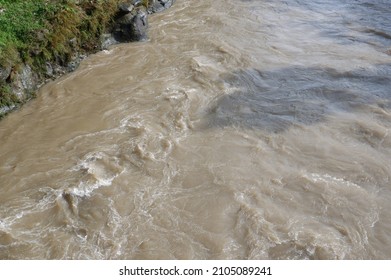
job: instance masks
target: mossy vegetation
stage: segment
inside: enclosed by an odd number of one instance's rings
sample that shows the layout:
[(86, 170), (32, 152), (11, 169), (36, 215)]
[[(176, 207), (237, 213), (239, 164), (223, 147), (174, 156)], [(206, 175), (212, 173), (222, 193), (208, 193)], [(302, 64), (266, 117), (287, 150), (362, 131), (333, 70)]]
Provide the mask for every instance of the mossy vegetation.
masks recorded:
[(118, 4), (121, 0), (30, 0), (0, 0), (0, 65), (11, 64), (15, 62), (23, 62), (33, 66), (38, 66), (42, 60), (46, 60), (61, 59), (64, 63), (77, 48), (88, 51), (96, 48), (100, 36), (110, 22), (117, 9)]
[[(0, 79), (0, 105), (10, 106), (18, 100), (12, 93), (9, 85), (13, 72), (17, 71), (18, 65), (28, 65), (36, 72), (44, 76), (44, 67), (48, 61), (60, 65), (65, 65), (72, 60), (75, 54), (93, 52), (100, 47), (100, 38), (112, 21), (118, 8), (118, 4), (125, 0), (5, 0), (0, 0), (0, 71), (11, 75), (6, 79)], [(144, 0), (143, 4), (147, 6), (149, 1)]]
[(0, 107), (6, 106), (9, 107), (14, 105), (18, 103), (19, 101), (17, 97), (12, 93), (10, 86), (6, 84), (2, 84), (0, 90)]

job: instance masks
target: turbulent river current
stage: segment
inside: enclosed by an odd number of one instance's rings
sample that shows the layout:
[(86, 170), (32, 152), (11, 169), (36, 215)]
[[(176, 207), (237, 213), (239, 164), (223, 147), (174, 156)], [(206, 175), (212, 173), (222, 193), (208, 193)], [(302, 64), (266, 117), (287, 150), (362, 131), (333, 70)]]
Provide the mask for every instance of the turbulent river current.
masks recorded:
[(87, 58), (76, 71), (44, 86), (35, 99), (0, 122), (0, 258), (5, 259), (391, 259), (391, 3), (387, 0), (210, 0), (197, 1), (177, 0), (173, 7), (150, 18), (149, 39), (145, 42), (117, 45)]

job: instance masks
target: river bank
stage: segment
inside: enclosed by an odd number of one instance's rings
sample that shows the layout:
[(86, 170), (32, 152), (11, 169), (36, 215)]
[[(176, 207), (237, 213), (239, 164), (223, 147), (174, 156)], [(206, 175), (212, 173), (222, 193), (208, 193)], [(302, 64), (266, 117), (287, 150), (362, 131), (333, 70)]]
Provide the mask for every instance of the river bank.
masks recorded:
[(176, 1), (172, 0), (127, 0), (88, 1), (84, 0), (74, 1), (41, 0), (32, 2), (23, 0), (14, 1), (2, 0), (0, 6), (0, 118), (19, 107), (35, 96), (37, 89), (44, 84), (76, 69), (81, 61), (90, 54), (105, 49), (111, 45), (124, 42), (141, 41), (147, 39), (148, 15), (168, 8)]

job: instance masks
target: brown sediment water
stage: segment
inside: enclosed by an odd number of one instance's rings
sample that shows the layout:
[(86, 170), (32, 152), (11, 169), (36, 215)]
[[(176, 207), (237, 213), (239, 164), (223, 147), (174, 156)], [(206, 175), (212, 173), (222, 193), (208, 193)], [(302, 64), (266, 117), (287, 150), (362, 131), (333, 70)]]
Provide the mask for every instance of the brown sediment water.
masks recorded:
[(178, 0), (172, 8), (150, 18), (149, 41), (115, 46), (87, 58), (76, 71), (41, 88), (37, 98), (0, 121), (0, 259), (391, 259), (391, 56), (387, 54), (391, 44), (391, 9), (389, 1), (317, 0), (313, 1), (249, 0), (210, 0), (198, 1)]

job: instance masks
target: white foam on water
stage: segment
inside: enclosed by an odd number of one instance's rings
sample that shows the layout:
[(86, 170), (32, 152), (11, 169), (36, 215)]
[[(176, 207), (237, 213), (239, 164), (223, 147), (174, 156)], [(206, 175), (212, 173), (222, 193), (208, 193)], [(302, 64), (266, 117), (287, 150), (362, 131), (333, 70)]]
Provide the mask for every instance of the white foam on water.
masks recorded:
[(88, 154), (73, 167), (69, 170), (72, 172), (82, 173), (85, 172), (90, 175), (92, 175), (92, 178), (88, 178), (86, 181), (80, 181), (76, 187), (67, 188), (67, 192), (68, 191), (75, 195), (82, 197), (86, 196), (90, 196), (96, 189), (103, 187), (107, 187), (111, 186), (113, 181), (125, 170), (119, 163), (117, 158), (109, 155), (103, 152), (99, 151), (100, 152), (92, 152)]
[(309, 174), (304, 174), (304, 177), (314, 182), (315, 183), (321, 182), (324, 183), (329, 183), (346, 186), (349, 187), (360, 189), (364, 189), (360, 186), (343, 178), (339, 178), (332, 176), (328, 174), (323, 174), (311, 173)]

